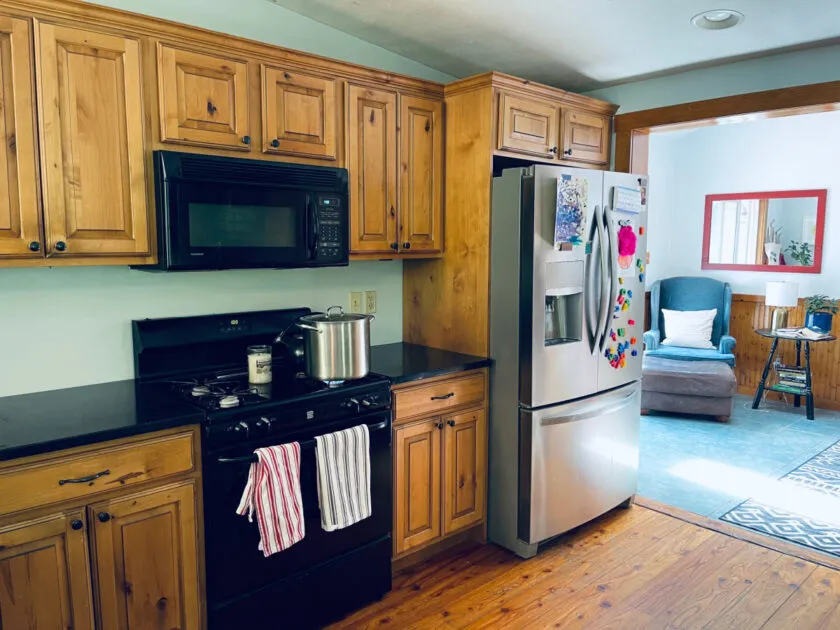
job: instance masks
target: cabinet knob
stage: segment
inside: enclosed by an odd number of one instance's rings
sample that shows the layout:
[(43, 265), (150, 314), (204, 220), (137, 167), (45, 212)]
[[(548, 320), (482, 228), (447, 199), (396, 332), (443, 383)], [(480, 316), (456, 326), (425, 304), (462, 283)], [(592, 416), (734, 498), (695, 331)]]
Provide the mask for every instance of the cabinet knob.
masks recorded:
[(280, 146), (280, 142), (279, 139), (273, 139), (270, 144), (273, 148), (277, 148)]
[(208, 114), (212, 116), (216, 113), (217, 109), (217, 107), (211, 102), (213, 101), (208, 101), (207, 104), (207, 110)]
[(551, 153), (552, 153), (556, 155), (558, 151), (558, 147), (556, 146), (554, 146), (549, 149), (550, 154)]
[(456, 424), (456, 422), (455, 421), (450, 419), (450, 420), (447, 421), (447, 423), (450, 427), (454, 427)]
[(66, 250), (66, 243), (63, 241), (57, 241), (55, 245), (55, 250), (59, 252), (62, 252)]
[(34, 252), (38, 252), (40, 249), (40, 243), (36, 241), (32, 241), (28, 246), (30, 250)]
[(242, 137), (241, 142), (246, 145), (250, 145), (251, 141), (251, 137), (247, 135)]
[(408, 242), (404, 242), (403, 244), (403, 248), (407, 250), (411, 248), (411, 244)]
[(77, 531), (82, 529), (83, 527), (83, 521), (79, 519), (75, 519), (71, 521), (71, 527), (72, 529)]
[(98, 520), (103, 523), (107, 522), (111, 519), (111, 515), (109, 513), (105, 512), (99, 512), (97, 516)]
[(398, 243), (392, 243), (391, 246), (392, 249), (396, 251), (399, 247)]
[(571, 148), (564, 151), (564, 154), (570, 156), (572, 155), (572, 150)]
[(284, 77), (286, 80), (290, 80), (292, 78), (290, 73), (286, 72), (284, 72)]
[(442, 429), (444, 426), (444, 424), (439, 422), (436, 422), (435, 424), (435, 428), (440, 429)]

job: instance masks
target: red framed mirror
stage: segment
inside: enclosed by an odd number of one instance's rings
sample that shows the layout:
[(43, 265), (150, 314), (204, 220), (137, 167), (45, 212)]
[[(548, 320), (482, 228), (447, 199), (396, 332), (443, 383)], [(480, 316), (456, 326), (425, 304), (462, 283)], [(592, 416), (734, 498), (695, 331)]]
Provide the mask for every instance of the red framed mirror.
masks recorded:
[(827, 189), (800, 190), (706, 195), (701, 268), (711, 270), (735, 270), (786, 273), (821, 273)]

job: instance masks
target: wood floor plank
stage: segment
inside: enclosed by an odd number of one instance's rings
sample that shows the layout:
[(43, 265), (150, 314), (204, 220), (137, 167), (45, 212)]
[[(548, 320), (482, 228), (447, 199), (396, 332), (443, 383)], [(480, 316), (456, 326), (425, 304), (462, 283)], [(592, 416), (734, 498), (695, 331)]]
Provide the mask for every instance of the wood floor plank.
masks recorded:
[(458, 630), (478, 628), (584, 628), (588, 630), (661, 630), (665, 628), (720, 630), (840, 630), (840, 573), (832, 567), (810, 562), (770, 547), (746, 541), (702, 524), (689, 522), (638, 505), (629, 510), (619, 510), (564, 536), (528, 561), (492, 545), (433, 559), (395, 577), (394, 590), (381, 601), (335, 624), (333, 628), (384, 628), (424, 630)]
[(801, 587), (784, 602), (763, 626), (761, 630), (828, 630), (829, 627), (825, 625), (835, 614), (840, 602), (840, 573), (824, 567), (817, 567), (803, 583)]
[(750, 586), (717, 617), (711, 620), (706, 626), (706, 630), (759, 630), (776, 610), (795, 592), (817, 567), (813, 564), (797, 558), (783, 555), (776, 560), (768, 573), (758, 580), (754, 580)]

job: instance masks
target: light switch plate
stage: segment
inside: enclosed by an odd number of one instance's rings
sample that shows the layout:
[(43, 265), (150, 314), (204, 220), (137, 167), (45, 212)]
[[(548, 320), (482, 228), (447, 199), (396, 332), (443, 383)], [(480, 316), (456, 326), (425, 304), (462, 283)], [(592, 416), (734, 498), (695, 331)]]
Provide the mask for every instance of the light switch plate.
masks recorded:
[(365, 291), (364, 295), (365, 299), (365, 313), (372, 314), (376, 313), (377, 299), (376, 291)]
[(351, 292), (349, 302), (349, 311), (353, 313), (363, 313), (363, 305), (364, 305), (362, 292)]

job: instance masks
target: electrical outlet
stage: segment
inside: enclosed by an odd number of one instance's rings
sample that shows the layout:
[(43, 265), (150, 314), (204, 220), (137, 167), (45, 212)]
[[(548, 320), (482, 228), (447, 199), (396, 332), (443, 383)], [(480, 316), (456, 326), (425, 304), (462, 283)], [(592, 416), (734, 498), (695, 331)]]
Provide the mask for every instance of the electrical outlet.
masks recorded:
[(376, 313), (376, 309), (377, 301), (376, 291), (365, 291), (364, 295), (365, 297), (365, 313), (372, 314)]
[(351, 292), (349, 302), (349, 311), (353, 313), (363, 313), (363, 292)]

